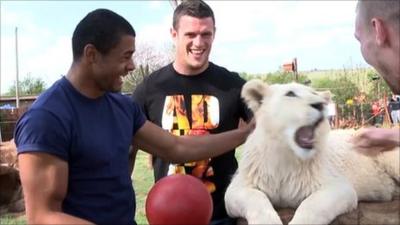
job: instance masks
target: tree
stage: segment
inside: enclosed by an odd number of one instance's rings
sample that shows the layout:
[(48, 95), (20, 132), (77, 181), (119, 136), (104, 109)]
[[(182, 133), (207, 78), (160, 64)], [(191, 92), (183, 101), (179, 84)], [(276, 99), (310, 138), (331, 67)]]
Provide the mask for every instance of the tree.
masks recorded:
[[(29, 74), (22, 80), (24, 81), (19, 81), (19, 86), (18, 84), (19, 90), (19, 95), (23, 96), (36, 95), (37, 95), (43, 92), (46, 88), (45, 82), (40, 78), (38, 77), (33, 77)], [(16, 88), (15, 84), (9, 88), (7, 94), (6, 92), (6, 96), (15, 96), (16, 94)]]
[(171, 5), (174, 10), (180, 3), (184, 1), (185, 0), (169, 0), (169, 2)]
[(136, 69), (128, 74), (124, 79), (124, 82), (122, 90), (124, 92), (132, 92), (141, 81), (148, 75), (164, 66), (173, 61), (174, 49), (172, 46), (166, 46), (161, 49), (157, 49), (153, 46), (149, 44), (143, 43), (142, 44), (138, 43), (136, 51), (133, 57), (135, 63)]
[(247, 81), (253, 79), (261, 79), (260, 76), (260, 75), (255, 74), (251, 74), (244, 72), (240, 72), (239, 75), (240, 77)]
[[(264, 74), (252, 74), (244, 72), (239, 73), (240, 77), (248, 81), (248, 80), (255, 79), (259, 79), (269, 84), (282, 84), (286, 83), (295, 82), (295, 77), (293, 73), (288, 72), (276, 71), (276, 72)], [(300, 74), (298, 76), (298, 83), (300, 83), (308, 85), (310, 81), (306, 75)]]
[(376, 71), (372, 70), (374, 71), (370, 71), (367, 73), (367, 77), (370, 82), (369, 83), (369, 91), (368, 98), (371, 102), (372, 101), (383, 98), (385, 96), (390, 96), (392, 92), (386, 82), (378, 75)]
[[(289, 72), (282, 72), (278, 71), (274, 73), (269, 73), (265, 76), (264, 76), (263, 80), (269, 84), (275, 84), (277, 83), (282, 84), (286, 83), (295, 82), (295, 76), (293, 73)], [(300, 74), (298, 76), (298, 83), (307, 84), (309, 83), (307, 76)]]
[(342, 74), (333, 79), (328, 78), (326, 77), (314, 80), (312, 84), (312, 85), (315, 89), (322, 90), (330, 90), (333, 95), (333, 99), (336, 103), (341, 104), (346, 104), (346, 101), (350, 99), (354, 99), (354, 97), (358, 96), (360, 92), (356, 84), (350, 80), (348, 76), (346, 74)]
[(339, 119), (346, 119), (346, 120), (359, 123), (364, 121), (364, 110), (368, 109), (368, 108), (357, 102), (357, 98), (361, 95), (361, 93), (357, 85), (353, 82), (348, 74), (344, 73), (342, 73), (332, 76), (336, 78), (323, 77), (312, 82), (312, 86), (316, 89), (321, 91), (325, 90), (329, 90), (333, 95), (333, 100), (337, 105), (337, 115)]

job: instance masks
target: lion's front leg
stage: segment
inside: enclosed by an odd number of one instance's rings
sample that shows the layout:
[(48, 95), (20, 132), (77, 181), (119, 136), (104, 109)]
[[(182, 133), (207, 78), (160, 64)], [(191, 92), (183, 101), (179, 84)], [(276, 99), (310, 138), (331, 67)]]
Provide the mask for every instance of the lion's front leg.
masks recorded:
[(386, 151), (379, 154), (377, 157), (378, 164), (389, 174), (389, 176), (396, 180), (398, 182), (400, 182), (400, 149), (398, 146), (397, 148), (390, 151)]
[(239, 175), (234, 177), (225, 194), (225, 202), (226, 208), (228, 215), (234, 218), (245, 218), (249, 224), (283, 224), (279, 216), (273, 207), (270, 201), (266, 195), (259, 190), (254, 188), (249, 185), (246, 185), (246, 181)]
[(307, 198), (303, 201), (297, 209), (293, 218), (289, 224), (328, 224), (332, 221), (338, 216), (342, 214), (350, 211), (356, 208), (357, 204), (357, 195), (354, 189), (349, 182), (343, 182), (339, 184), (328, 185), (323, 187), (319, 190), (312, 194)]

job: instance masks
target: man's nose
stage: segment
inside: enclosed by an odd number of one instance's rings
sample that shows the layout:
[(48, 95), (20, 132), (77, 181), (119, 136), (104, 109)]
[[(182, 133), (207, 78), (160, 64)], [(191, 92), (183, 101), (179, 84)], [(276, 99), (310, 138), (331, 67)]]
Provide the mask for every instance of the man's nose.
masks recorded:
[(196, 35), (196, 36), (193, 40), (194, 47), (195, 46), (201, 46), (203, 42), (203, 39), (201, 35)]
[(127, 69), (129, 72), (134, 70), (135, 68), (135, 64), (133, 60), (133, 58), (130, 58), (132, 59), (128, 62)]

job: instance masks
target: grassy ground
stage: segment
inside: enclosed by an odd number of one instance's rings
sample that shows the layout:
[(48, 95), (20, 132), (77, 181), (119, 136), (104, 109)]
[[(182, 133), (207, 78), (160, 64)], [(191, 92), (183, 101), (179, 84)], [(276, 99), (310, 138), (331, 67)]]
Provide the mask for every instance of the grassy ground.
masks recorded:
[(0, 224), (3, 225), (17, 225), (26, 224), (25, 218), (24, 216), (18, 217), (13, 216), (15, 215), (6, 215), (1, 217), (0, 218)]
[(138, 151), (137, 157), (133, 174), (133, 184), (135, 189), (136, 195), (136, 216), (135, 216), (137, 224), (148, 224), (145, 214), (145, 203), (147, 194), (154, 182), (153, 175), (153, 171), (147, 167), (147, 160), (148, 154), (141, 151)]

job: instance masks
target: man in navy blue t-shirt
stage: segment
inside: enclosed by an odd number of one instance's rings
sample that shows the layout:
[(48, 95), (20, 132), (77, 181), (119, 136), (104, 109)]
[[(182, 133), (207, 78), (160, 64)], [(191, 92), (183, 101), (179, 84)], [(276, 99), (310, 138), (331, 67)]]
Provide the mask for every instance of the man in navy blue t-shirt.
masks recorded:
[(242, 143), (252, 129), (252, 126), (216, 135), (208, 135), (200, 137), (179, 137), (172, 135), (146, 120), (137, 104), (119, 93), (122, 85), (122, 77), (134, 69), (132, 58), (135, 48), (135, 30), (124, 18), (109, 10), (99, 9), (90, 13), (79, 22), (73, 34), (72, 40), (73, 62), (66, 76), (61, 78), (37, 99), (31, 107), (18, 121), (15, 132), (15, 141), (17, 145), (21, 179), (24, 192), (28, 224), (80, 224), (84, 223), (109, 224), (135, 224), (134, 217), (135, 206), (134, 191), (131, 183), (128, 165), (128, 151), (131, 144), (172, 162), (182, 162), (213, 157), (224, 153)]

